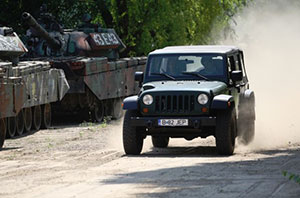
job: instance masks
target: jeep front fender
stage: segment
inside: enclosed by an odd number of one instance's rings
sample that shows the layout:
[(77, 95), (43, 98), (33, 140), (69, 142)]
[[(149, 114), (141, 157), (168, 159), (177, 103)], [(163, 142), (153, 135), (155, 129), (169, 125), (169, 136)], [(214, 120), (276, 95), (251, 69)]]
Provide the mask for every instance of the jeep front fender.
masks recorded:
[(222, 95), (218, 95), (213, 98), (212, 102), (211, 107), (213, 110), (220, 109), (228, 109), (230, 106), (235, 105), (233, 104), (234, 100), (233, 96), (229, 95), (221, 94)]
[(128, 97), (123, 100), (123, 109), (126, 110), (137, 110), (138, 108), (138, 97), (137, 95), (135, 96)]

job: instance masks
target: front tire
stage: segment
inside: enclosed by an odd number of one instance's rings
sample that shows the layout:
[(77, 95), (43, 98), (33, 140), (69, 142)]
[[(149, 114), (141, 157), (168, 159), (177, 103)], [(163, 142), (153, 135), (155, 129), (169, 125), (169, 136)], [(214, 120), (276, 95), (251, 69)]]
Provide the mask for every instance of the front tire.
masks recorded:
[(156, 136), (152, 136), (152, 143), (154, 147), (161, 148), (166, 148), (168, 146), (169, 142), (169, 137), (162, 137)]
[(218, 154), (223, 155), (232, 155), (234, 151), (235, 145), (235, 140), (237, 132), (236, 116), (235, 109), (233, 108), (231, 109), (226, 111), (222, 111), (217, 114), (216, 138), (216, 146)]
[(139, 133), (138, 132), (137, 127), (130, 125), (131, 117), (137, 117), (138, 114), (137, 111), (133, 110), (127, 110), (124, 117), (123, 128), (123, 145), (125, 153), (129, 155), (139, 155), (141, 152), (143, 145), (143, 138), (141, 134)]

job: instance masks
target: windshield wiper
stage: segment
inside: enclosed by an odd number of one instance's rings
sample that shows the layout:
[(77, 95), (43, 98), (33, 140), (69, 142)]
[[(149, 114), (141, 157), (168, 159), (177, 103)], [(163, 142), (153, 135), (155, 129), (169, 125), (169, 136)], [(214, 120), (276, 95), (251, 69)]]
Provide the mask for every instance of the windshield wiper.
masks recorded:
[(161, 75), (169, 78), (173, 80), (176, 80), (174, 77), (166, 73), (150, 73), (150, 75)]
[(197, 76), (204, 80), (208, 80), (206, 81), (210, 80), (206, 77), (202, 75), (197, 72), (182, 72), (182, 74), (185, 74)]

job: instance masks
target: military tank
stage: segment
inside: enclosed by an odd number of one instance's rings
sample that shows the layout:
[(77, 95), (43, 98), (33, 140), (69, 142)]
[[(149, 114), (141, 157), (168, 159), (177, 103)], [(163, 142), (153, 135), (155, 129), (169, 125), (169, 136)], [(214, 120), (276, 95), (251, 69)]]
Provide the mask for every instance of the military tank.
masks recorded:
[(27, 49), (18, 36), (11, 28), (5, 27), (0, 27), (0, 148), (2, 147), (6, 136), (8, 137), (12, 137), (16, 135), (22, 135), (24, 131), (38, 130), (42, 127), (47, 128), (51, 126), (51, 105), (52, 103), (62, 99), (69, 88), (69, 86), (64, 74), (63, 70), (59, 69), (51, 68), (50, 63), (43, 61), (19, 61), (19, 57), (27, 52)]
[(33, 18), (30, 14), (25, 12), (21, 15), (23, 20), (29, 27), (26, 37), (26, 45), (29, 51), (26, 55), (27, 60), (49, 61), (52, 68), (63, 69), (68, 81), (70, 88), (63, 100), (55, 104), (54, 113), (64, 112), (75, 113), (81, 116), (86, 120), (90, 120), (96, 122), (101, 122), (105, 115), (117, 119), (121, 117), (123, 113), (121, 105), (124, 97), (136, 94), (139, 90), (138, 84), (134, 82), (134, 75), (136, 71), (143, 71), (146, 63), (146, 57), (120, 58), (119, 53), (127, 47), (124, 44), (113, 29), (109, 29), (101, 28), (99, 25), (91, 24), (91, 19), (89, 15), (85, 15), (84, 22), (76, 29), (63, 29), (51, 14), (47, 13), (41, 13), (38, 19)]

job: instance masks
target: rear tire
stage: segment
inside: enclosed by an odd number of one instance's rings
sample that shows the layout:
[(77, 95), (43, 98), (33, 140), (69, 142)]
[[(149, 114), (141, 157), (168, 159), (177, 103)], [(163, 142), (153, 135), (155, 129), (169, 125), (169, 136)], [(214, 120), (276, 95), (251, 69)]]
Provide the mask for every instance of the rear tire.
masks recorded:
[(0, 121), (0, 149), (2, 148), (6, 137), (6, 128), (7, 130), (6, 126), (6, 122), (5, 118), (1, 118)]
[(168, 146), (169, 142), (169, 137), (162, 137), (156, 136), (152, 136), (152, 143), (154, 147), (161, 148), (166, 148)]
[(137, 127), (132, 126), (130, 125), (131, 117), (137, 117), (138, 114), (137, 111), (133, 110), (127, 110), (124, 117), (123, 128), (123, 145), (125, 153), (129, 155), (138, 155), (141, 153), (143, 145), (143, 138), (141, 134), (139, 133), (138, 132)]
[(239, 136), (238, 138), (239, 142), (245, 145), (246, 145), (250, 144), (253, 140), (255, 136), (255, 120), (244, 120), (240, 122), (238, 126)]
[(233, 107), (232, 109), (225, 111), (220, 111), (217, 115), (216, 137), (216, 146), (218, 154), (223, 155), (232, 155), (234, 151), (235, 145), (235, 140), (237, 132), (236, 121), (236, 115), (235, 110)]
[(17, 123), (16, 117), (11, 117), (7, 118), (7, 131), (6, 136), (7, 138), (11, 138), (15, 136), (16, 133)]
[(238, 139), (242, 144), (247, 145), (253, 141), (255, 134), (255, 101), (254, 97), (250, 99), (245, 101), (242, 103), (239, 111), (238, 126)]

